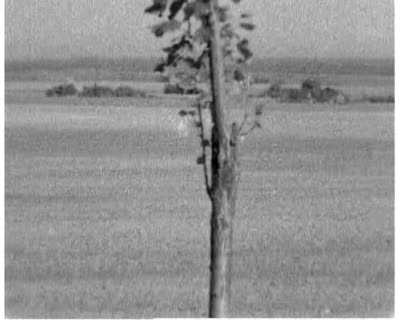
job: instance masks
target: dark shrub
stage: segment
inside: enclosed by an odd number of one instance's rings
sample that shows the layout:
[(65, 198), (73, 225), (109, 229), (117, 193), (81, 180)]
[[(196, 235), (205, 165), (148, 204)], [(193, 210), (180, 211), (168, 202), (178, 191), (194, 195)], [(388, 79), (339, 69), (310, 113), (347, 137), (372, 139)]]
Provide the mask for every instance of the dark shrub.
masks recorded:
[(309, 99), (309, 94), (310, 96), (309, 90), (305, 89), (290, 88), (285, 89), (287, 88), (281, 90), (280, 95), (280, 100), (284, 102), (301, 102), (308, 101)]
[(134, 91), (131, 87), (125, 86), (120, 86), (115, 89), (114, 94), (117, 97), (130, 97), (134, 96)]
[(114, 96), (114, 92), (112, 88), (104, 86), (99, 86), (96, 84), (92, 85), (94, 86), (84, 86), (82, 90), (79, 94), (80, 96), (85, 97), (110, 97)]
[(120, 86), (115, 89), (114, 94), (117, 97), (137, 97), (144, 98), (147, 96), (145, 92), (140, 90), (137, 90), (127, 86)]
[(388, 96), (369, 96), (367, 99), (368, 102), (373, 103), (394, 103), (395, 101), (393, 94)]
[(67, 96), (76, 95), (76, 94), (78, 91), (74, 85), (75, 84), (60, 84), (62, 85), (55, 86), (50, 89), (46, 90), (46, 95), (47, 97), (58, 96), (58, 97), (63, 96)]
[(267, 95), (272, 98), (279, 98), (281, 94), (281, 88), (280, 84), (276, 83), (275, 83), (270, 86), (270, 87), (267, 91)]
[(268, 77), (260, 75), (256, 75), (258, 76), (254, 76), (253, 80), (255, 84), (267, 84), (271, 81), (270, 80)]
[(339, 91), (329, 87), (328, 87), (321, 90), (321, 94), (319, 98), (318, 102), (334, 102), (338, 96), (339, 95)]
[(164, 93), (167, 94), (183, 94), (184, 92), (183, 88), (182, 88), (177, 84), (166, 83), (164, 87)]
[(315, 89), (311, 91), (311, 95), (314, 102), (321, 103), (347, 104), (350, 100), (348, 96), (343, 92), (333, 88), (328, 87), (321, 89), (322, 88)]
[(314, 102), (323, 103), (347, 103), (349, 100), (347, 96), (342, 92), (333, 88), (328, 87), (322, 88), (320, 82), (316, 80), (312, 79), (306, 79), (302, 84), (302, 90), (306, 90), (310, 93), (312, 98)]
[(199, 89), (195, 87), (190, 87), (192, 88), (183, 88), (184, 92), (183, 94), (193, 95), (198, 94), (200, 94), (200, 90)]
[(167, 94), (180, 94), (184, 95), (199, 94), (200, 92), (201, 91), (197, 88), (193, 86), (187, 86), (183, 87), (179, 84), (175, 84), (167, 83), (164, 87), (164, 93)]
[(307, 79), (302, 82), (302, 89), (305, 89), (312, 90), (316, 88), (320, 88), (321, 86), (320, 82), (316, 80), (312, 79)]

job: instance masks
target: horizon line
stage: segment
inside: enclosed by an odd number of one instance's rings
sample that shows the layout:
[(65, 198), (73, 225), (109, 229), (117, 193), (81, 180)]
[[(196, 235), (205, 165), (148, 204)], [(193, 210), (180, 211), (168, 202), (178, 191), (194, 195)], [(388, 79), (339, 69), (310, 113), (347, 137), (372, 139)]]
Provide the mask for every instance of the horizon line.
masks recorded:
[[(4, 61), (7, 65), (7, 63), (30, 63), (46, 61), (61, 61), (92, 60), (126, 60), (145, 59), (143, 60), (162, 59), (164, 56), (124, 56), (116, 57), (98, 56), (94, 55), (92, 56), (79, 56), (75, 57), (55, 58), (51, 57), (35, 58), (21, 58), (11, 59), (5, 57)], [(314, 57), (300, 56), (296, 57), (292, 56), (255, 56), (250, 60), (267, 59), (273, 59), (296, 60), (390, 60), (394, 61), (396, 56), (370, 57), (366, 57), (346, 56), (340, 57), (328, 56)]]

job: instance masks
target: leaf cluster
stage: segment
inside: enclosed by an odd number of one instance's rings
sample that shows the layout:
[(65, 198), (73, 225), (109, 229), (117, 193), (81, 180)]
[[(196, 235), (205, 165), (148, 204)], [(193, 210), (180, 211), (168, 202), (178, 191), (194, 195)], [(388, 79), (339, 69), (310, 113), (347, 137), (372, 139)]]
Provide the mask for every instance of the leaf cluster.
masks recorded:
[[(162, 21), (153, 26), (152, 31), (156, 37), (162, 37), (167, 34), (173, 34), (174, 36), (171, 45), (163, 49), (167, 56), (156, 66), (155, 71), (162, 72), (167, 68), (173, 67), (177, 67), (180, 63), (188, 65), (191, 69), (198, 70), (208, 67), (208, 53), (210, 37), (209, 10), (208, 0), (152, 0), (152, 4), (144, 10), (146, 13), (155, 15), (162, 19)], [(237, 30), (252, 31), (255, 27), (251, 20), (251, 15), (247, 13), (241, 14), (236, 24), (232, 16), (230, 6), (218, 6), (218, 18), (221, 24), (221, 34), (224, 56), (228, 62), (245, 63), (254, 55), (249, 47), (249, 40), (241, 35)], [(242, 0), (232, 0), (232, 4), (238, 4)]]

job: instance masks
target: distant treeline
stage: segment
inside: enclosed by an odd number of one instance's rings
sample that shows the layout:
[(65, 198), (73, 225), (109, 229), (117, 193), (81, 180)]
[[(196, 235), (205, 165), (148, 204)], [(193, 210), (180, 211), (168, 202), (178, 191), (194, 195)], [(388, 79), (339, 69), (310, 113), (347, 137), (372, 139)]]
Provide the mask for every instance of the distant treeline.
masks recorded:
[[(61, 76), (74, 78), (76, 80), (143, 80), (156, 81), (161, 80), (160, 75), (153, 73), (154, 68), (159, 60), (158, 58), (120, 58), (116, 59), (104, 58), (78, 58), (66, 60), (49, 60), (17, 61), (5, 61), (5, 76), (6, 80), (52, 80)], [(264, 72), (270, 74), (276, 73), (283, 74), (338, 74), (371, 75), (394, 76), (394, 59), (316, 59), (294, 58), (257, 58), (252, 61), (248, 67), (248, 72), (259, 75)]]
[(24, 60), (6, 61), (5, 64), (5, 72), (16, 71), (42, 70), (50, 70), (61, 71), (67, 69), (74, 69), (78, 68), (85, 69), (120, 69), (118, 68), (128, 69), (136, 71), (148, 72), (152, 70), (157, 60), (156, 58), (121, 58), (115, 59), (107, 58), (85, 57), (80, 58), (68, 59), (41, 59), (29, 61)]
[(261, 70), (267, 70), (271, 73), (280, 73), (284, 72), (292, 74), (341, 74), (364, 75), (373, 75), (394, 76), (394, 59), (335, 59), (331, 58), (321, 59), (291, 58), (266, 58), (264, 59), (254, 59), (249, 67), (249, 71), (254, 72), (258, 72)]

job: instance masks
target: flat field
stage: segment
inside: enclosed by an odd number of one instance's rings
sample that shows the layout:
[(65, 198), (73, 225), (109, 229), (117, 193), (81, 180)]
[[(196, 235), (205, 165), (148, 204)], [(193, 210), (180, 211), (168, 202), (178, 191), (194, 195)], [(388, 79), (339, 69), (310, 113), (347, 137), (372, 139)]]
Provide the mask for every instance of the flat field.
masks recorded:
[[(203, 185), (202, 169), (194, 162), (200, 150), (194, 128), (183, 136), (178, 130), (180, 119), (177, 112), (191, 102), (187, 99), (172, 97), (141, 99), (110, 99), (46, 98), (25, 84), (14, 84), (6, 89), (5, 124), (5, 304), (7, 317), (42, 318), (207, 317), (209, 270), (209, 228), (210, 206)], [(263, 118), (263, 129), (248, 137), (242, 149), (242, 175), (234, 235), (234, 256), (232, 314), (236, 317), (381, 317), (394, 315), (394, 104), (353, 104), (342, 106), (267, 103)], [(230, 114), (238, 118), (244, 111), (232, 103)], [(249, 105), (260, 102), (252, 99)]]

